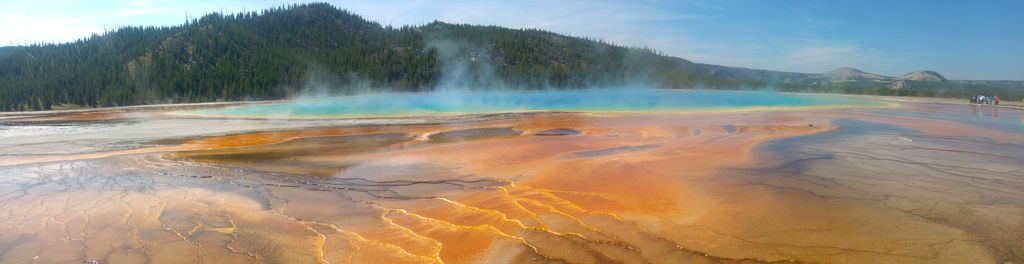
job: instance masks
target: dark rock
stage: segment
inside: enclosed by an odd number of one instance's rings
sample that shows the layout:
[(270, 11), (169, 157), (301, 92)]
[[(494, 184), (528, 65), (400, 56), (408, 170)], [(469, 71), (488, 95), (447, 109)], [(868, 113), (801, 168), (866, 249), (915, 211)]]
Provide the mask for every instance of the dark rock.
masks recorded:
[(429, 140), (436, 142), (449, 142), (478, 139), (496, 137), (504, 137), (520, 135), (522, 132), (509, 127), (502, 127), (500, 128), (475, 128), (440, 132), (429, 136)]
[(555, 129), (551, 129), (542, 131), (535, 134), (533, 135), (540, 136), (561, 136), (578, 135), (581, 133), (580, 132), (574, 129), (566, 128), (559, 128)]

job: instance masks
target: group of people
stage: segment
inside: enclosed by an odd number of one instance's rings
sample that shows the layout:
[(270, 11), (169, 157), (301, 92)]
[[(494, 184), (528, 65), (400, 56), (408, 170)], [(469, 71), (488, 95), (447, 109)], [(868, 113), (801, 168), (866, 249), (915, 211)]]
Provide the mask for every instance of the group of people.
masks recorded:
[(994, 105), (998, 105), (1000, 102), (1000, 97), (998, 96), (994, 96), (976, 95), (970, 99), (970, 103), (972, 104), (976, 104), (980, 105), (983, 104)]

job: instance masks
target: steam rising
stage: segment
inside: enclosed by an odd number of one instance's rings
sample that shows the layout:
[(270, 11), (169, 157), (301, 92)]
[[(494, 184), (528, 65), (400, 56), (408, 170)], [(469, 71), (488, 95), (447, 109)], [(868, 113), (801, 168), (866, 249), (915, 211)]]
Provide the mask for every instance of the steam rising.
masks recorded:
[(442, 70), (441, 77), (436, 90), (444, 91), (485, 90), (503, 89), (509, 87), (508, 82), (497, 75), (489, 49), (464, 42), (443, 39), (429, 42), (426, 47), (437, 50)]
[[(702, 91), (679, 92), (655, 89), (650, 80), (643, 78), (653, 76), (639, 67), (625, 71), (632, 83), (613, 86), (594, 86), (577, 89), (554, 88), (547, 85), (539, 87), (518, 87), (499, 75), (493, 47), (431, 35), (423, 52), (435, 52), (440, 72), (437, 82), (428, 92), (411, 93), (388, 87), (380, 87), (354, 73), (337, 74), (314, 62), (308, 63), (307, 83), (288, 102), (265, 105), (254, 105), (216, 110), (202, 114), (279, 118), (304, 117), (355, 117), (490, 113), (530, 111), (671, 111), (720, 108), (753, 107), (773, 107), (854, 104), (845, 99), (809, 99), (803, 96), (768, 93), (736, 93), (722, 97), (722, 92)], [(636, 59), (624, 55), (623, 60)]]
[(449, 89), (424, 93), (391, 93), (365, 94), (325, 99), (305, 99), (273, 104), (260, 104), (231, 108), (206, 110), (204, 114), (228, 116), (267, 118), (289, 117), (324, 118), (342, 118), (400, 116), (404, 117), (536, 111), (635, 112), (666, 112), (711, 110), (800, 107), (848, 105), (869, 105), (867, 101), (848, 98), (813, 96), (760, 92), (712, 91), (672, 91), (653, 89), (634, 88), (630, 89), (602, 89), (523, 91), (518, 90), (496, 91), (473, 91)]

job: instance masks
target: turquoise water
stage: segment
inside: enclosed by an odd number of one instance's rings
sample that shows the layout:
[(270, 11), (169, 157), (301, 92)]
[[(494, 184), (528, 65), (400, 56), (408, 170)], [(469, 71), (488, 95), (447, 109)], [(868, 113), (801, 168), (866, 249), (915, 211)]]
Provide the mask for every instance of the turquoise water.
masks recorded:
[(801, 95), (766, 92), (704, 91), (678, 91), (651, 89), (592, 89), (586, 90), (537, 91), (446, 91), (423, 93), (392, 93), (294, 100), (278, 103), (190, 111), (191, 114), (249, 117), (349, 117), (372, 116), (398, 116), (529, 111), (628, 111), (632, 112), (659, 111), (724, 110), (769, 107), (776, 108), (826, 106), (871, 105), (875, 102), (835, 96)]

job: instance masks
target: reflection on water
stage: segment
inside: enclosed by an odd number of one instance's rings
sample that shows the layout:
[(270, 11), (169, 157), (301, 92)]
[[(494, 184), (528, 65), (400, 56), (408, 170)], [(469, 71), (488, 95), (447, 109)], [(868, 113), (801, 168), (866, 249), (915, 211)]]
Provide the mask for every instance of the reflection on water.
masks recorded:
[(62, 123), (41, 125), (31, 124), (22, 124), (0, 123), (0, 138), (27, 137), (33, 137), (59, 135), (73, 135), (88, 131), (97, 131), (107, 133), (115, 132), (127, 123), (121, 122), (112, 123), (96, 122), (74, 122), (72, 123)]
[[(682, 115), (654, 113), (621, 115), (554, 113), (504, 116), (408, 124), (310, 126), (310, 121), (167, 119), (156, 116), (133, 125), (131, 129), (222, 123), (245, 132), (212, 133), (209, 127), (183, 128), (161, 148), (140, 147), (139, 151), (87, 156), (66, 155), (47, 163), (22, 162), (0, 167), (0, 261), (14, 263), (149, 263), (255, 263), (517, 263), (550, 262), (607, 263), (804, 262), (1019, 263), (1024, 251), (1024, 156), (1024, 134), (1000, 129), (999, 121), (961, 120), (971, 109), (938, 107), (925, 110), (910, 108), (879, 110), (808, 110)], [(1018, 119), (1022, 111), (1005, 109), (999, 115)], [(137, 141), (146, 136), (130, 136), (120, 140)]]
[(990, 106), (941, 104), (911, 104), (912, 111), (885, 109), (881, 109), (870, 111), (887, 115), (916, 117), (946, 120), (967, 124), (971, 126), (981, 127), (1001, 130), (1009, 132), (1018, 132), (1024, 130), (1024, 115), (1017, 109)]
[(987, 107), (976, 105), (970, 105), (972, 112), (972, 114), (976, 115), (992, 117), (998, 118), (999, 116), (999, 112), (1001, 108), (997, 107)]
[[(1019, 214), (1024, 211), (1024, 156), (1019, 155), (1024, 148), (1020, 140), (1013, 140), (939, 135), (895, 125), (861, 121), (854, 119), (841, 119), (836, 121), (839, 128), (833, 132), (774, 141), (761, 146), (773, 155), (765, 155), (766, 166), (752, 170), (744, 170), (733, 175), (763, 188), (804, 192), (821, 203), (840, 201), (861, 211), (854, 218), (839, 220), (831, 225), (854, 219), (858, 221), (887, 215), (889, 227), (882, 226), (847, 230), (862, 232), (887, 232), (892, 238), (879, 236), (856, 242), (857, 236), (846, 237), (842, 243), (878, 243), (882, 249), (898, 243), (900, 237), (920, 236), (953, 245), (954, 238), (971, 241), (992, 251), (999, 263), (1006, 261), (1019, 262), (1024, 252), (1024, 228), (1024, 215)], [(932, 246), (904, 248), (904, 254), (921, 258), (958, 254), (963, 251), (939, 252)], [(932, 225), (908, 224), (921, 219)], [(955, 246), (960, 249), (980, 246), (963, 244)], [(978, 262), (978, 259), (963, 259), (968, 262)], [(986, 135), (979, 130), (978, 136)]]

